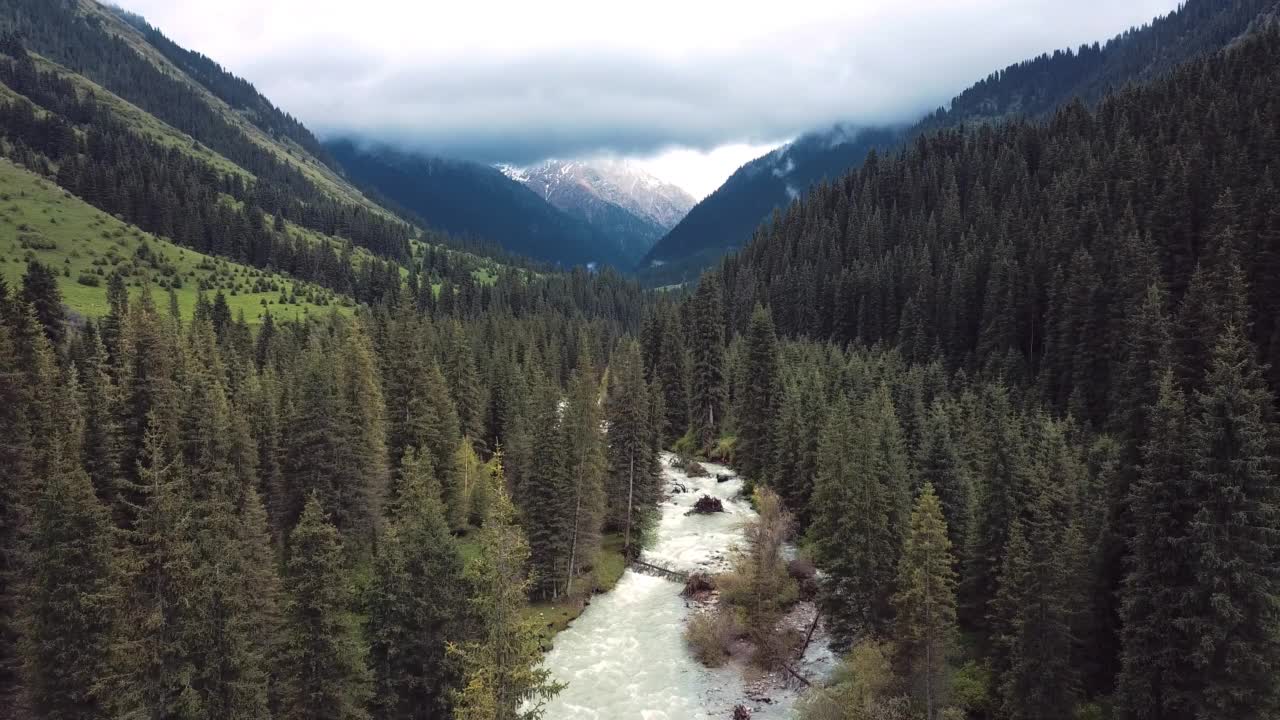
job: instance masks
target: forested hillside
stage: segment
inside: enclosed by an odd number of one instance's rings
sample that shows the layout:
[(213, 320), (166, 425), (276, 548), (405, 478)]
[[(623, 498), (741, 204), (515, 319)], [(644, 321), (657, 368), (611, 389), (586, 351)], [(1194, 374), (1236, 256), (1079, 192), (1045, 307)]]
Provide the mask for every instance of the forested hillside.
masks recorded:
[[(776, 488), (797, 515), (824, 580), (819, 598), (838, 638), (852, 648), (849, 679), (812, 696), (806, 717), (829, 718), (850, 701), (931, 714), (949, 706), (976, 718), (1271, 718), (1280, 708), (1275, 679), (1280, 668), (1280, 486), (1277, 482), (1277, 259), (1280, 255), (1279, 137), (1280, 30), (1271, 28), (1154, 83), (1106, 97), (1092, 111), (1077, 101), (1042, 123), (1020, 122), (924, 134), (902, 153), (870, 157), (864, 167), (798, 203), (702, 284), (681, 310), (660, 310), (646, 330), (646, 366), (666, 397), (688, 397), (689, 416), (668, 415), (668, 438), (690, 420), (703, 441), (731, 435), (737, 462), (752, 480)], [(723, 355), (711, 338), (732, 337)]]
[(425, 225), (464, 239), (470, 237), (502, 247), (513, 253), (561, 266), (606, 264), (625, 271), (631, 264), (630, 256), (619, 243), (619, 238), (557, 208), (525, 186), (492, 167), (464, 161), (396, 150), (389, 147), (362, 147), (347, 139), (328, 142), (327, 149), (351, 176), (407, 210)]
[(746, 165), (690, 212), (688, 217), (653, 248), (640, 271), (655, 285), (691, 280), (727, 252), (744, 246), (752, 239), (754, 229), (777, 208), (783, 209), (817, 182), (835, 179), (858, 167), (871, 151), (892, 150), (925, 132), (1007, 119), (1042, 118), (1076, 98), (1092, 106), (1109, 91), (1156, 79), (1180, 64), (1220, 49), (1276, 15), (1276, 0), (1189, 0), (1175, 12), (1105, 42), (1052, 52), (1011, 66), (984, 79), (954, 98), (946, 109), (941, 109), (908, 128), (868, 128), (846, 135), (818, 132)]

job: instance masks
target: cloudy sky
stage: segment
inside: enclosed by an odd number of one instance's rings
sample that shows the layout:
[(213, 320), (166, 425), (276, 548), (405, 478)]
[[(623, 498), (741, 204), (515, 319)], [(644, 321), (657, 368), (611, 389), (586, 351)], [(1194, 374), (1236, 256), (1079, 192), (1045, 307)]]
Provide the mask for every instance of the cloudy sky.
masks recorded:
[(547, 158), (611, 154), (637, 158), (652, 171), (702, 197), (739, 165), (801, 132), (838, 122), (867, 123), (906, 121), (941, 104), (987, 73), (1045, 50), (1104, 39), (1175, 8), (1178, 0), (783, 0), (653, 0), (621, 2), (606, 0), (179, 0), (115, 0), (119, 5), (143, 15), (181, 45), (200, 51), (254, 82), (267, 96), (322, 135), (355, 134), (479, 161), (525, 164)]

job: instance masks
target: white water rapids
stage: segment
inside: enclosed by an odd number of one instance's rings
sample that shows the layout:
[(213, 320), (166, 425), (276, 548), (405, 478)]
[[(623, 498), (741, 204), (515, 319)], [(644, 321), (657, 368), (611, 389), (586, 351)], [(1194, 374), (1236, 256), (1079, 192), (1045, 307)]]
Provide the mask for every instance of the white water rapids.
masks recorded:
[[(546, 708), (546, 720), (696, 720), (731, 717), (734, 706), (740, 702), (756, 710), (754, 718), (781, 720), (793, 717), (794, 692), (778, 689), (766, 691), (772, 703), (749, 700), (741, 667), (733, 662), (719, 669), (707, 669), (691, 656), (682, 635), (690, 609), (680, 594), (683, 586), (670, 580), (627, 570), (612, 592), (595, 597), (585, 612), (554, 640), (554, 646), (544, 661), (557, 680), (568, 685)], [(746, 499), (740, 497), (742, 479), (717, 482), (715, 475), (732, 473), (727, 467), (704, 463), (710, 477), (692, 478), (671, 466), (672, 456), (663, 455), (663, 481), (668, 492), (678, 482), (688, 491), (673, 494), (661, 504), (656, 536), (643, 557), (646, 561), (678, 571), (708, 570), (713, 572), (725, 569), (728, 551), (741, 540), (743, 522), (755, 514)], [(686, 515), (694, 502), (704, 494), (722, 499), (725, 514)], [(800, 666), (822, 667), (831, 659), (824, 643), (814, 642)]]

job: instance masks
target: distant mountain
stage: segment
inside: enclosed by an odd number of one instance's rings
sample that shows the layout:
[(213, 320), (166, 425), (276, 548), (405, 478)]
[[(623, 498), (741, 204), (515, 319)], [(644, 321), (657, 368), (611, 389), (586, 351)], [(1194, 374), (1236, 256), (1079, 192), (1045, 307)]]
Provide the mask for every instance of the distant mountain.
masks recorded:
[(1131, 29), (1104, 44), (1093, 43), (1077, 50), (1062, 50), (1013, 65), (982, 80), (952, 100), (949, 108), (940, 109), (906, 130), (841, 128), (810, 134), (744, 166), (717, 190), (692, 209), (684, 220), (656, 244), (645, 258), (641, 272), (650, 284), (674, 283), (692, 279), (726, 253), (742, 247), (775, 208), (784, 207), (822, 177), (837, 178), (860, 165), (870, 149), (897, 149), (905, 139), (926, 131), (1018, 117), (1042, 117), (1076, 97), (1093, 104), (1110, 89), (1157, 78), (1183, 62), (1228, 45), (1258, 23), (1277, 14), (1277, 0), (1188, 0), (1181, 8), (1139, 28)]
[(540, 260), (565, 265), (606, 264), (621, 268), (632, 267), (636, 255), (625, 252), (620, 241), (577, 217), (558, 209), (528, 187), (512, 179), (496, 168), (473, 162), (399, 151), (385, 146), (363, 147), (347, 139), (327, 142), (324, 147), (355, 183), (373, 188), (377, 193), (418, 217), (425, 225), (454, 235), (492, 241), (510, 252)]
[(634, 164), (625, 160), (601, 159), (590, 161), (572, 161), (550, 160), (534, 166), (522, 168), (505, 165), (498, 167), (510, 178), (524, 184), (554, 206), (584, 220), (618, 242), (624, 251), (637, 262), (661, 237), (679, 222), (697, 201), (679, 187), (656, 178)]
[(642, 273), (657, 284), (693, 279), (706, 267), (724, 254), (745, 244), (757, 226), (777, 208), (784, 207), (807, 191), (814, 183), (839, 177), (861, 161), (872, 148), (894, 146), (901, 139), (902, 129), (837, 126), (824, 131), (808, 134), (741, 167), (722, 186), (692, 209), (646, 256)]

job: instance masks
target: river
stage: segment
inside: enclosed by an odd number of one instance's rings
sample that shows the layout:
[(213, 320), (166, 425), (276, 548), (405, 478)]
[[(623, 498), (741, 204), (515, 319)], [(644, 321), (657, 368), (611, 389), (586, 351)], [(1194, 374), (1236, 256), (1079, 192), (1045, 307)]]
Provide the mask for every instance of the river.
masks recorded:
[[(595, 597), (583, 614), (556, 637), (545, 662), (557, 680), (568, 685), (546, 708), (546, 720), (700, 720), (706, 718), (730, 719), (735, 704), (742, 703), (755, 710), (754, 719), (781, 720), (793, 717), (794, 691), (776, 688), (767, 691), (768, 701), (750, 699), (742, 667), (733, 663), (717, 669), (706, 669), (691, 656), (682, 636), (690, 608), (679, 594), (683, 587), (677, 582), (628, 570), (612, 591)], [(741, 494), (742, 480), (736, 477), (721, 484), (714, 476), (733, 472), (722, 465), (704, 464), (712, 477), (692, 478), (672, 466), (673, 456), (662, 455), (664, 484), (669, 492), (677, 483), (686, 487), (688, 492), (671, 494), (661, 505), (656, 535), (643, 559), (679, 571), (707, 570), (713, 572), (725, 569), (730, 549), (741, 540), (743, 523), (755, 514)], [(831, 658), (823, 642), (815, 642), (799, 666), (821, 672)], [(725, 514), (687, 515), (692, 504), (704, 494), (722, 499)]]

